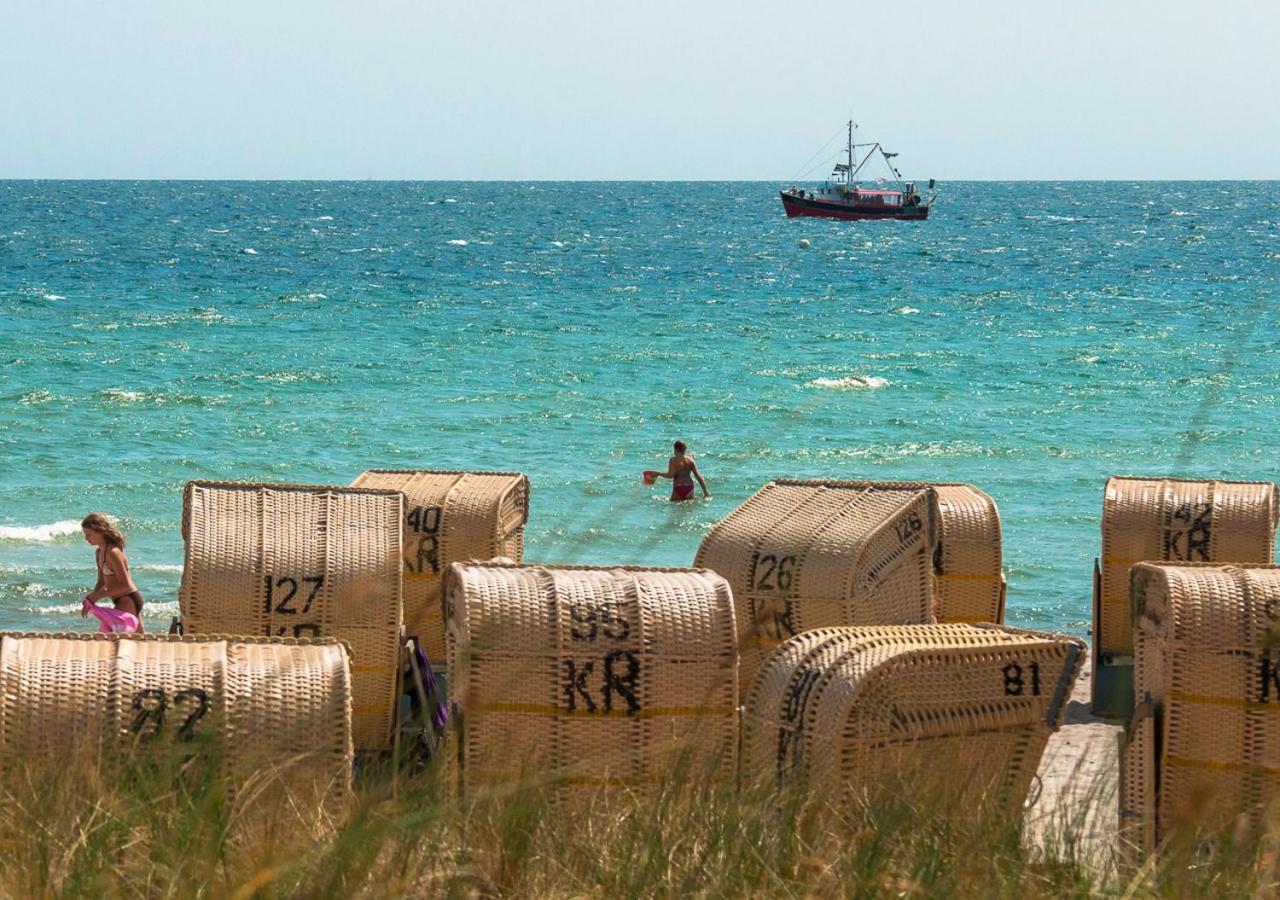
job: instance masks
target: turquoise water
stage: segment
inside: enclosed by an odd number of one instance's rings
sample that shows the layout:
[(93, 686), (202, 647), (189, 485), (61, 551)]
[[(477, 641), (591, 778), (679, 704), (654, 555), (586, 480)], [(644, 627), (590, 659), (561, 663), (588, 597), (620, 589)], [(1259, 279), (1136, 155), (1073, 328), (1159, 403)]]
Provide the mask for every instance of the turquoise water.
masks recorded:
[[(782, 476), (971, 481), (996, 497), (1004, 520), (1011, 623), (1085, 631), (1106, 476), (1135, 473), (1275, 479), (1280, 183), (946, 183), (928, 223), (786, 220), (771, 183), (188, 183), (0, 182), (0, 628), (82, 628), (77, 599), (93, 584), (93, 561), (75, 522), (91, 509), (120, 516), (153, 628), (174, 614), (181, 566), (180, 489), (191, 478), (347, 483), (367, 467), (519, 468), (533, 479), (527, 559), (688, 565), (706, 528), (769, 479)], [(673, 506), (638, 473), (664, 465), (672, 438), (685, 438), (708, 478), (714, 500)]]

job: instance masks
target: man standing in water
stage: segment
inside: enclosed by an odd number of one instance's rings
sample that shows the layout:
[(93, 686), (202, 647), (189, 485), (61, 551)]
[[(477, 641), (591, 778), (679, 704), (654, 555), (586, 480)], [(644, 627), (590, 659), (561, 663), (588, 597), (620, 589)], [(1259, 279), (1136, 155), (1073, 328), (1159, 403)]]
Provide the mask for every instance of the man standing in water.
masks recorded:
[(652, 472), (655, 477), (664, 477), (673, 479), (673, 490), (669, 499), (674, 503), (692, 499), (694, 490), (694, 478), (701, 487), (705, 499), (710, 499), (706, 484), (692, 457), (686, 454), (687, 447), (683, 441), (677, 440), (674, 444), (674, 454), (669, 460), (667, 472)]

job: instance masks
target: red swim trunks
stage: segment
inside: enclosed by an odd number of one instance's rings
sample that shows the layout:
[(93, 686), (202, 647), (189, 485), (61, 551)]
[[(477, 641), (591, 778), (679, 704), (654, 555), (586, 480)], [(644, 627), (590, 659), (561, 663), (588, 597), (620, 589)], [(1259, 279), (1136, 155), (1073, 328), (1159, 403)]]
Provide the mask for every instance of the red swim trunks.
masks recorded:
[(690, 483), (688, 484), (674, 484), (673, 489), (675, 497), (682, 501), (688, 499), (693, 496), (694, 485)]

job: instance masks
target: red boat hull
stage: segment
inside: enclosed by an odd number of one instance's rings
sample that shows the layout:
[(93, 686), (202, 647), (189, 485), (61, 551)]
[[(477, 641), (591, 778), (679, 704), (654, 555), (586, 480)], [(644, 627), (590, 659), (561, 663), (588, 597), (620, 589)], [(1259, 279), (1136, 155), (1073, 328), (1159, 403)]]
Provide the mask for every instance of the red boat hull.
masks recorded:
[(847, 220), (880, 219), (919, 220), (927, 219), (930, 206), (922, 204), (900, 207), (864, 206), (847, 201), (794, 194), (786, 191), (779, 191), (786, 215), (790, 218), (799, 217), (817, 217)]

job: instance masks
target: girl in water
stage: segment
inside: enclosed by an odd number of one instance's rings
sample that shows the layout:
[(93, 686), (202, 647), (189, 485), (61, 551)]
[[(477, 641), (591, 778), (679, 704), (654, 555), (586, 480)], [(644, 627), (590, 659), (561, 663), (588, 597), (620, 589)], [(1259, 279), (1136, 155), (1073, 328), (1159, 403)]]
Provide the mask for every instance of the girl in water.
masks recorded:
[(671, 478), (673, 482), (673, 490), (669, 499), (673, 502), (680, 502), (693, 499), (695, 478), (701, 489), (705, 499), (710, 499), (706, 484), (693, 459), (687, 452), (686, 443), (678, 440), (673, 444), (674, 454), (669, 460), (667, 472), (645, 471), (645, 482), (651, 484), (658, 478)]
[[(98, 575), (95, 588), (83, 598), (82, 617), (92, 614), (101, 621), (99, 631), (105, 633), (131, 633), (143, 631), (140, 617), (143, 599), (132, 579), (124, 550), (126, 538), (104, 514), (91, 513), (82, 520), (82, 529), (86, 542), (94, 546)], [(110, 598), (115, 609), (97, 606), (96, 600)]]

